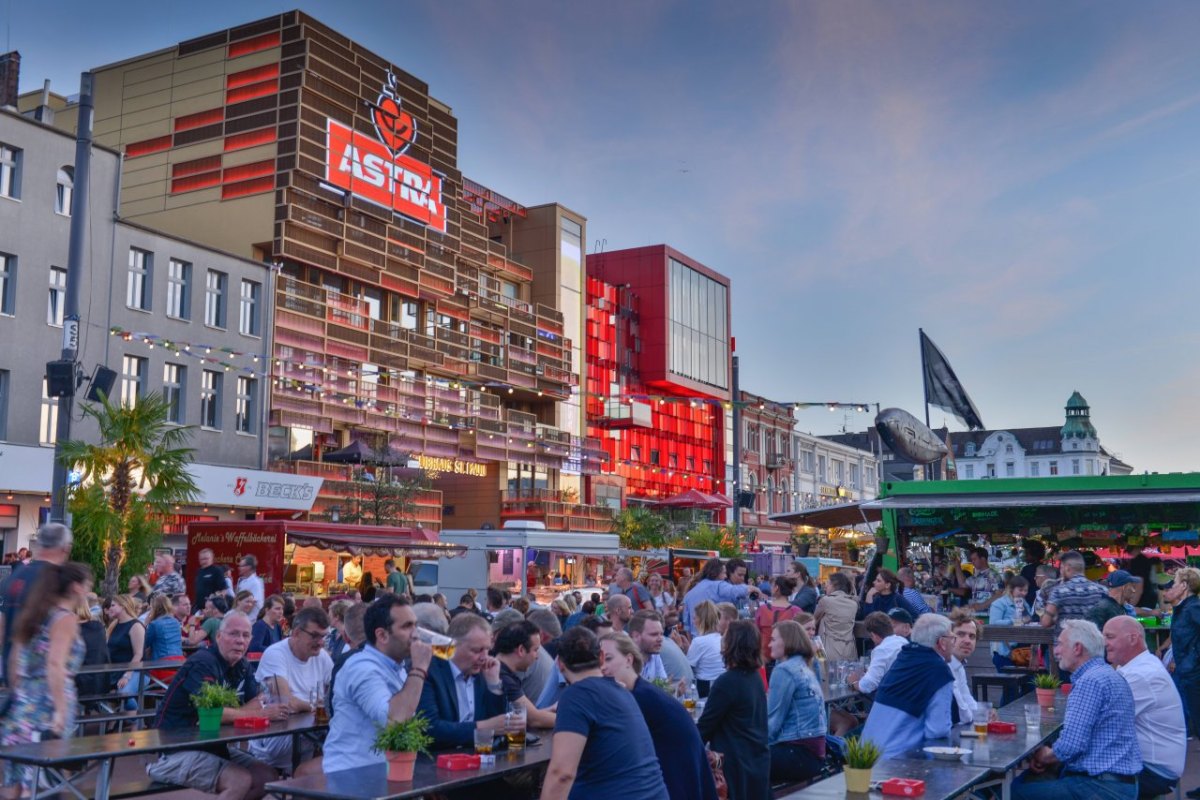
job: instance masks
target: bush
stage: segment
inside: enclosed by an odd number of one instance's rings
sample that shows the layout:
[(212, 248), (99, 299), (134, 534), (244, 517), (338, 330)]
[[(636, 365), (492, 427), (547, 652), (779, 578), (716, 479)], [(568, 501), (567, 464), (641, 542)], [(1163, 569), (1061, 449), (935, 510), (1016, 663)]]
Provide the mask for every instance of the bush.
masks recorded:
[(428, 749), (433, 743), (433, 737), (428, 734), (429, 721), (422, 713), (417, 713), (410, 719), (391, 723), (379, 729), (373, 747), (378, 752), (409, 752), (428, 753)]

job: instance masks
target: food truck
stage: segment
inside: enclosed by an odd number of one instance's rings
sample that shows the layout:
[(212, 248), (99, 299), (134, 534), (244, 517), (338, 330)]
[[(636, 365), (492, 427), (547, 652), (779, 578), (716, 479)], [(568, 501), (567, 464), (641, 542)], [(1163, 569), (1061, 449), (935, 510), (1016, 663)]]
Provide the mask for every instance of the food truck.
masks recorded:
[(185, 577), (190, 592), (198, 567), (196, 553), (205, 548), (213, 550), (215, 564), (231, 566), (235, 586), (238, 574), (236, 566), (245, 555), (254, 555), (258, 562), (257, 573), (263, 580), (266, 594), (289, 592), (296, 595), (329, 598), (358, 588), (342, 581), (342, 568), (350, 559), (360, 559), (364, 577), (369, 573), (378, 585), (386, 582), (385, 560), (393, 559), (398, 569), (404, 570), (409, 560), (426, 559), (451, 559), (466, 553), (465, 547), (440, 541), (436, 531), (418, 527), (373, 526), (287, 520), (237, 520), (226, 522), (192, 522), (187, 525), (187, 548)]
[(543, 523), (528, 521), (508, 521), (500, 530), (444, 530), (440, 537), (443, 544), (465, 548), (465, 556), (439, 558), (437, 584), (452, 606), (469, 589), (474, 588), (482, 595), (487, 586), (496, 585), (509, 589), (515, 596), (532, 590), (540, 603), (547, 603), (564, 592), (574, 589), (600, 591), (616, 567), (619, 544), (616, 534), (547, 531)]

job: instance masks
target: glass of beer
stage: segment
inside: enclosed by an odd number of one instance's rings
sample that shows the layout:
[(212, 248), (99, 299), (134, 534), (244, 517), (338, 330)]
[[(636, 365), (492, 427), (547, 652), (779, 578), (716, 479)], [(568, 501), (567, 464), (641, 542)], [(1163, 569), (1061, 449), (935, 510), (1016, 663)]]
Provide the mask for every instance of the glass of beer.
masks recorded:
[(509, 703), (505, 718), (505, 734), (509, 751), (518, 751), (525, 749), (527, 716), (524, 706), (518, 703)]
[(481, 755), (489, 755), (493, 753), (495, 731), (492, 729), (480, 729), (476, 728), (474, 732), (474, 743), (475, 753)]
[(313, 689), (310, 695), (310, 706), (313, 710), (315, 724), (328, 724), (329, 718), (325, 703), (325, 698), (327, 690), (327, 685), (323, 684)]
[(975, 733), (982, 738), (986, 738), (987, 734), (987, 729), (990, 718), (991, 706), (990, 702), (978, 702), (975, 707), (973, 721), (973, 728)]
[(417, 639), (430, 645), (436, 657), (449, 660), (455, 653), (455, 643), (453, 639), (443, 634), (420, 627), (416, 627), (416, 634)]
[(694, 714), (697, 705), (698, 697), (697, 689), (694, 684), (689, 684), (682, 694), (681, 700), (685, 709)]

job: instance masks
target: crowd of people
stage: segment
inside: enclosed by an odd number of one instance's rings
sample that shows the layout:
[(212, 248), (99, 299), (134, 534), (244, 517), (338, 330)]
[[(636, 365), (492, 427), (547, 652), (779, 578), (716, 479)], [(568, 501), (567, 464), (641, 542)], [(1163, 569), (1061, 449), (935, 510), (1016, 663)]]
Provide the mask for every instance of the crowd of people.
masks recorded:
[[(373, 596), (334, 601), (266, 595), (252, 556), (239, 561), (236, 582), (203, 550), (190, 592), (167, 554), (155, 559), (153, 580), (130, 582), (128, 593), (98, 602), (89, 568), (70, 561), (71, 531), (54, 523), (39, 530), (34, 550), (0, 589), (9, 704), (0, 727), (0, 747), (73, 733), (79, 709), (105, 695), (133, 705), (145, 676), (127, 666), (169, 660), (153, 724), (166, 730), (195, 728), (198, 714), (190, 699), (207, 682), (233, 687), (240, 705), (223, 710), (225, 724), (248, 715), (278, 719), (323, 708), (330, 718), (321, 752), (307, 742), (297, 755), (289, 736), (254, 738), (245, 749), (215, 744), (161, 755), (147, 767), (150, 778), (232, 799), (264, 797), (266, 784), (285, 775), (360, 769), (384, 762), (373, 746), (377, 728), (423, 714), (437, 750), (473, 747), (477, 731), (502, 732), (515, 712), (533, 729), (553, 730), (553, 748), (541, 787), (541, 798), (716, 799), (719, 785), (732, 800), (768, 799), (773, 785), (803, 783), (836, 769), (843, 736), (852, 732), (879, 745), (885, 757), (899, 757), (986, 713), (972, 698), (965, 666), (979, 644), (983, 616), (996, 625), (1039, 624), (1056, 630), (1055, 657), (1071, 684), (1065, 725), (1055, 744), (1039, 749), (1013, 791), (1014, 798), (1151, 796), (1169, 791), (1183, 774), (1185, 722), (1200, 723), (1200, 570), (1180, 568), (1162, 594), (1173, 613), (1170, 655), (1149, 651), (1135, 614), (1157, 612), (1140, 577), (1118, 569), (1102, 584), (1087, 579), (1079, 553), (1062, 553), (1055, 568), (1039, 561), (1004, 577), (989, 565), (986, 548), (969, 551), (970, 574), (954, 569), (953, 609), (934, 613), (907, 566), (894, 573), (875, 564), (859, 586), (848, 572), (834, 572), (820, 585), (798, 560), (777, 576), (751, 576), (744, 560), (714, 558), (676, 584), (658, 572), (640, 576), (622, 565), (605, 591), (564, 591), (547, 606), (496, 585), (464, 594), (452, 609), (442, 596), (416, 596), (392, 563)], [(835, 661), (858, 664), (846, 677), (850, 689), (872, 700), (865, 714), (830, 708), (825, 697)], [(1020, 643), (992, 642), (994, 666), (1029, 665), (1039, 655)], [(485, 789), (499, 798), (533, 796), (536, 784), (509, 778)], [(18, 797), (33, 779), (28, 769), (6, 764), (4, 796)], [(429, 634), (441, 634), (454, 643), (448, 658), (434, 657)], [(127, 669), (78, 675), (82, 664), (121, 664)], [(870, 640), (862, 659), (856, 623)]]

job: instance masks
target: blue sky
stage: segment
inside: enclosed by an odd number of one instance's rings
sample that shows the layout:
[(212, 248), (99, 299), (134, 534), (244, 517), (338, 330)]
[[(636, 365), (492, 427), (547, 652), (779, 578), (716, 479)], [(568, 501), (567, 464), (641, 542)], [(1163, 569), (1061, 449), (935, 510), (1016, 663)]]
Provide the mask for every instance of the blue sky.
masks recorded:
[[(917, 328), (922, 326), (944, 350), (991, 428), (1060, 424), (1066, 399), (1077, 389), (1089, 400), (1102, 443), (1140, 471), (1198, 470), (1200, 369), (1194, 307), (1200, 291), (1200, 47), (1200, 4), (1192, 2), (758, 2), (401, 2), (307, 3), (302, 9), (422, 78), (460, 120), (460, 166), (467, 175), (527, 205), (558, 201), (588, 216), (588, 252), (666, 241), (733, 279), (734, 327), (745, 388), (780, 400), (877, 402), (922, 414)], [(21, 51), (23, 91), (50, 77), (56, 92), (77, 92), (79, 71), (294, 7), (280, 2), (5, 2), (11, 45)], [(811, 410), (799, 416), (801, 428), (825, 434), (846, 424), (843, 415)], [(847, 422), (860, 430), (870, 417), (857, 414)]]

